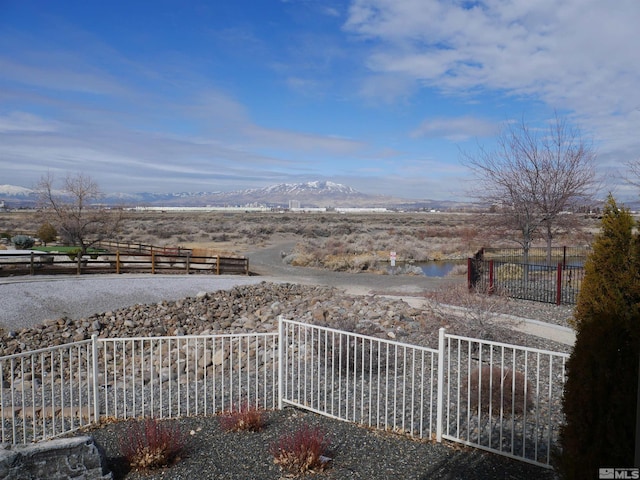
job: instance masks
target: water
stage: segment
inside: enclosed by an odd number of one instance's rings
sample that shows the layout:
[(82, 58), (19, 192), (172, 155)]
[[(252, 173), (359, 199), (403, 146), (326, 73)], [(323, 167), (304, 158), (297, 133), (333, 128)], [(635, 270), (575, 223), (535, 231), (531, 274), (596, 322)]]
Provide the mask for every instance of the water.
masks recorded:
[(458, 261), (431, 261), (424, 263), (417, 263), (416, 265), (420, 267), (424, 273), (425, 276), (434, 277), (443, 277), (449, 274), (456, 266), (462, 263)]

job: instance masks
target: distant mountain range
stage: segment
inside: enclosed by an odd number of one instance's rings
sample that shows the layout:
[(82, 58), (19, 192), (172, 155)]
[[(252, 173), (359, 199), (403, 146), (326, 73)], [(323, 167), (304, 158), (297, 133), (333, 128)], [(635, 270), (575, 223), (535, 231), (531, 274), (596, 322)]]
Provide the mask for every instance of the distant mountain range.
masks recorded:
[[(131, 193), (107, 193), (102, 201), (108, 205), (117, 205), (130, 207), (139, 206), (251, 206), (264, 205), (270, 207), (288, 207), (290, 201), (299, 202), (300, 207), (366, 207), (409, 208), (429, 208), (444, 209), (459, 205), (459, 202), (426, 200), (417, 202), (389, 196), (365, 194), (345, 185), (328, 181), (314, 181), (303, 183), (283, 183), (260, 188), (227, 192)], [(9, 185), (0, 185), (0, 201), (4, 201), (6, 208), (23, 208), (35, 206), (37, 197), (35, 191), (24, 187)]]

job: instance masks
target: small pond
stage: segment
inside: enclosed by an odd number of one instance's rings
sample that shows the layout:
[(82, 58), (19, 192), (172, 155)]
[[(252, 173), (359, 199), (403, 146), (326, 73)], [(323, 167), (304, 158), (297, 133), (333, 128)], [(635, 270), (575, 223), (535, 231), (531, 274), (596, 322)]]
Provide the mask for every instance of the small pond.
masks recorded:
[(431, 262), (419, 263), (415, 265), (420, 267), (426, 276), (433, 277), (443, 277), (449, 274), (455, 267), (459, 265), (466, 264), (466, 261), (429, 261)]
[[(388, 273), (393, 274), (398, 274), (407, 273), (408, 269), (416, 269), (417, 268), (421, 269), (424, 275), (430, 277), (446, 277), (456, 266), (465, 265), (466, 268), (467, 260), (449, 260), (447, 261), (440, 261), (418, 262), (410, 264), (400, 263), (395, 267), (388, 267)], [(412, 273), (417, 273), (415, 270)]]

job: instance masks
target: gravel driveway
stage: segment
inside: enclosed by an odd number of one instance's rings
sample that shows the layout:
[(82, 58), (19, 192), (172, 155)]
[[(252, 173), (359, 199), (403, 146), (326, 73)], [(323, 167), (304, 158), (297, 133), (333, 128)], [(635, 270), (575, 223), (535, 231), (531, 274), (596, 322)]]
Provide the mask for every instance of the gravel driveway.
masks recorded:
[(229, 289), (237, 285), (256, 284), (267, 278), (232, 275), (215, 276), (209, 275), (197, 275), (102, 274), (98, 275), (72, 276), (65, 275), (0, 278), (0, 326), (8, 331), (18, 330), (40, 324), (45, 320), (66, 317), (74, 319), (85, 318), (96, 313), (101, 313), (134, 305), (157, 303), (163, 300), (175, 300), (196, 295), (200, 292), (209, 292)]

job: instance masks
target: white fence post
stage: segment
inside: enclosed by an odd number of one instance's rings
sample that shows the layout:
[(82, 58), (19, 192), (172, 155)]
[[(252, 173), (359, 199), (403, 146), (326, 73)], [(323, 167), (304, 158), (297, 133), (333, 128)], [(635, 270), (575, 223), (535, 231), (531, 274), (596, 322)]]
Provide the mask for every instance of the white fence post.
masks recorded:
[(436, 442), (441, 443), (442, 441), (443, 422), (444, 396), (444, 372), (445, 350), (445, 328), (440, 328), (439, 331), (438, 354), (437, 397), (436, 437)]
[(285, 346), (284, 323), (281, 314), (278, 318), (278, 409), (282, 411), (283, 405), (283, 394), (284, 372)]
[(93, 376), (92, 380), (93, 396), (93, 421), (97, 423), (99, 419), (98, 417), (99, 413), (98, 402), (98, 383), (99, 385), (98, 376), (98, 348), (97, 335), (93, 334), (91, 337), (92, 343), (92, 372)]

